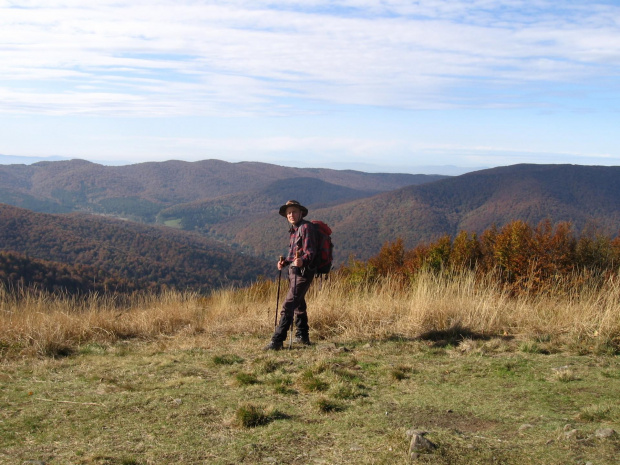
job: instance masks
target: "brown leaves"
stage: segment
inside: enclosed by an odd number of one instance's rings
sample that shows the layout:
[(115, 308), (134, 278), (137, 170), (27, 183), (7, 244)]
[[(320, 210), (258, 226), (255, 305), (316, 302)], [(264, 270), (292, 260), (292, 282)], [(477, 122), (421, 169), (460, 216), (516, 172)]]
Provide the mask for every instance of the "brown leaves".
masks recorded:
[(616, 273), (620, 257), (620, 236), (613, 239), (594, 232), (587, 232), (577, 238), (570, 223), (564, 222), (553, 225), (547, 219), (534, 227), (518, 219), (506, 225), (499, 230), (494, 226), (483, 232), (480, 236), (464, 231), (459, 232), (454, 239), (446, 235), (429, 244), (420, 244), (410, 250), (406, 250), (402, 239), (385, 243), (378, 255), (368, 260), (367, 264), (355, 262), (355, 269), (345, 267), (344, 272), (351, 275), (411, 277), (424, 269), (436, 272), (474, 270), (484, 274), (495, 273), (498, 279), (514, 293), (529, 293), (549, 289), (558, 283), (573, 280), (580, 273), (608, 276)]

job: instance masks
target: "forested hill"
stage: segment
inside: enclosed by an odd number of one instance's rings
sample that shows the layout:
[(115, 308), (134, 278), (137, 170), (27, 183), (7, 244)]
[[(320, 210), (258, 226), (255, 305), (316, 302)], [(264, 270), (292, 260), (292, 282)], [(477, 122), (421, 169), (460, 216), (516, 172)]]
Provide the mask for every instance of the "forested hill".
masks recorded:
[[(547, 218), (553, 223), (566, 221), (571, 223), (578, 234), (586, 227), (597, 228), (599, 232), (615, 236), (620, 230), (620, 167), (564, 165), (515, 165), (474, 172), (421, 185), (411, 186), (326, 208), (312, 209), (308, 218), (325, 220), (332, 226), (337, 258), (341, 262), (346, 261), (351, 254), (360, 259), (365, 259), (377, 253), (385, 242), (403, 238), (407, 247), (413, 247), (419, 243), (432, 241), (445, 234), (454, 235), (461, 230), (479, 233), (494, 225), (500, 227), (514, 220), (522, 220), (534, 225)], [(285, 227), (276, 215), (253, 219), (251, 233), (244, 223), (234, 218), (212, 227), (211, 232), (231, 243), (242, 243), (256, 253), (266, 252), (273, 255), (280, 249), (280, 237), (268, 233)]]
[[(193, 162), (175, 161), (142, 163), (122, 166), (106, 166), (82, 160), (41, 162), (30, 165), (0, 165), (0, 202), (44, 213), (83, 212), (107, 214), (152, 224), (161, 210), (172, 206), (263, 189), (281, 180), (283, 188), (294, 183), (297, 178), (310, 178), (357, 193), (356, 198), (399, 188), (405, 186), (443, 179), (447, 176), (380, 173), (366, 173), (357, 171), (286, 167), (263, 163), (251, 162), (231, 163), (218, 160), (208, 160)], [(303, 197), (312, 192), (301, 192)]]
[(37, 213), (0, 203), (0, 251), (12, 252), (31, 259), (53, 262), (77, 268), (84, 267), (100, 271), (99, 276), (92, 277), (103, 282), (107, 279), (111, 286), (122, 286), (127, 288), (156, 289), (166, 286), (184, 289), (205, 290), (220, 286), (249, 283), (260, 275), (273, 274), (273, 264), (258, 258), (244, 256), (233, 251), (230, 247), (198, 235), (163, 227), (148, 226), (131, 222), (83, 214), (59, 215)]
[(354, 189), (329, 183), (313, 178), (296, 178), (292, 180), (282, 180), (276, 181), (264, 188), (175, 206), (162, 210), (158, 216), (158, 221), (167, 224), (173, 224), (187, 230), (194, 230), (207, 234), (214, 225), (236, 218), (243, 219), (256, 215), (267, 216), (274, 216), (283, 202), (289, 199), (304, 199), (304, 204), (310, 208), (317, 208), (337, 205), (355, 199), (371, 197), (375, 192), (367, 190)]
[(571, 222), (577, 234), (587, 227), (596, 229), (602, 233), (614, 235), (620, 231), (620, 167), (564, 165), (537, 165), (523, 164), (478, 171), (426, 185), (412, 186), (376, 196), (364, 202), (356, 202), (352, 205), (337, 206), (320, 213), (327, 219), (338, 220), (338, 228), (361, 227), (358, 239), (343, 238), (343, 248), (355, 247), (358, 242), (374, 243), (374, 248), (366, 253), (376, 253), (376, 244), (401, 237), (410, 248), (422, 241), (433, 240), (444, 234), (454, 235), (461, 230), (479, 233), (494, 225), (500, 227), (514, 220), (522, 220), (533, 225), (549, 218), (552, 223)]
[(109, 292), (122, 293), (130, 293), (138, 290), (136, 281), (131, 281), (91, 266), (81, 265), (73, 265), (30, 258), (18, 253), (0, 251), (0, 284), (6, 289), (13, 291), (33, 288), (48, 292), (55, 292), (68, 293), (73, 295), (77, 294), (96, 293), (101, 294)]
[[(30, 168), (23, 165), (0, 170), (0, 191), (14, 195), (18, 186), (30, 195), (48, 190), (53, 195), (44, 201), (69, 200), (64, 204), (95, 210), (103, 205), (117, 205), (116, 211), (153, 206), (152, 215), (176, 229), (150, 226), (80, 213), (65, 215), (40, 214), (6, 205), (0, 208), (0, 250), (17, 252), (36, 259), (75, 265), (92, 266), (116, 277), (149, 287), (165, 284), (180, 287), (203, 288), (222, 284), (247, 282), (259, 275), (273, 273), (272, 261), (286, 250), (288, 222), (277, 214), (277, 207), (288, 199), (295, 198), (310, 208), (308, 219), (325, 220), (332, 228), (336, 263), (346, 262), (351, 254), (362, 260), (375, 255), (386, 242), (402, 238), (406, 247), (411, 248), (422, 242), (433, 241), (443, 235), (455, 235), (460, 231), (481, 232), (495, 225), (499, 227), (518, 219), (533, 225), (548, 218), (552, 223), (570, 222), (578, 234), (586, 227), (614, 237), (620, 230), (620, 167), (565, 165), (516, 165), (478, 171), (454, 177), (422, 178), (415, 185), (413, 175), (382, 175), (326, 170), (304, 170), (253, 163), (230, 164), (211, 160), (197, 163), (173, 162), (138, 165), (132, 167), (144, 177), (134, 188), (135, 197), (131, 197), (130, 183), (123, 176), (110, 178), (106, 167), (82, 161), (43, 163), (48, 174), (57, 170), (55, 183), (41, 179), (27, 181), (19, 171)], [(201, 179), (208, 168), (216, 174), (203, 178), (208, 187), (189, 202), (173, 203), (189, 197), (190, 188), (179, 180)], [(158, 192), (156, 201), (146, 196), (145, 192)], [(188, 177), (174, 173), (187, 173), (188, 168), (197, 171)], [(379, 185), (388, 191), (376, 193)], [(163, 204), (166, 194), (172, 204)], [(390, 183), (400, 186), (388, 190)]]

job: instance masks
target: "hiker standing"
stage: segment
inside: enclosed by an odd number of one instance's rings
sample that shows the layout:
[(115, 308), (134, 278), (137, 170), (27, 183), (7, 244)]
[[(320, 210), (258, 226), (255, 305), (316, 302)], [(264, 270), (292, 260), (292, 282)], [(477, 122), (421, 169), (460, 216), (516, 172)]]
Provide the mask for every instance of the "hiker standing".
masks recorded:
[(315, 230), (311, 222), (304, 220), (308, 213), (308, 209), (295, 200), (291, 200), (279, 208), (279, 214), (287, 219), (290, 224), (290, 237), (289, 248), (287, 257), (280, 260), (277, 265), (279, 271), (290, 264), (288, 272), (289, 282), (289, 288), (281, 310), (279, 323), (275, 330), (270, 343), (264, 349), (269, 350), (280, 350), (287, 336), (287, 332), (294, 320), (296, 331), (295, 343), (310, 345), (309, 334), (309, 329), (305, 296), (314, 278), (314, 270), (310, 268), (317, 252), (317, 239)]

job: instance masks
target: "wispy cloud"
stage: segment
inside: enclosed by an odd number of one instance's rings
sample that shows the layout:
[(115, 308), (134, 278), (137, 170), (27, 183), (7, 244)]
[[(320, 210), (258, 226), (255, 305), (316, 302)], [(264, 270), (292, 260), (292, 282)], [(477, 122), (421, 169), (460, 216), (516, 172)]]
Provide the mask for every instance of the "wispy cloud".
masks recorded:
[(460, 0), (382, 1), (361, 0), (325, 1), (247, 0), (225, 1), (162, 0), (126, 2), (95, 0), (89, 2), (52, 0), (0, 1), (0, 112), (6, 114), (113, 114), (134, 116), (279, 114), (320, 109), (322, 105), (369, 105), (413, 109), (435, 109), (466, 106), (531, 105), (554, 105), (548, 90), (558, 86), (575, 86), (581, 92), (596, 92), (620, 75), (620, 8), (612, 2), (580, 2)]

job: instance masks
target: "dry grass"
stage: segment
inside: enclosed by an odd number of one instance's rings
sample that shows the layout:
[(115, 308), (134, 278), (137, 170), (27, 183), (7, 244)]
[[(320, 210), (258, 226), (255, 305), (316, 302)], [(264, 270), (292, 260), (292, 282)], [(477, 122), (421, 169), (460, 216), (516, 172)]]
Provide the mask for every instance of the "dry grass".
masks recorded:
[[(491, 278), (482, 282), (472, 274), (442, 275), (423, 273), (405, 286), (400, 280), (388, 278), (373, 282), (353, 284), (336, 276), (319, 287), (314, 285), (308, 297), (313, 339), (337, 339), (341, 341), (382, 340), (393, 338), (456, 338), (461, 341), (500, 336), (532, 340), (527, 350), (546, 350), (558, 341), (579, 351), (615, 350), (620, 340), (620, 284), (611, 279), (602, 286), (583, 284), (580, 288), (514, 298)], [(92, 296), (84, 300), (66, 296), (52, 296), (32, 291), (10, 293), (0, 287), (0, 352), (4, 355), (35, 355), (60, 356), (70, 354), (84, 344), (117, 342), (126, 339), (150, 340), (171, 335), (252, 335), (268, 338), (273, 329), (276, 298), (275, 282), (263, 281), (247, 288), (219, 290), (207, 297), (189, 293), (171, 291), (160, 294), (137, 295), (122, 301), (119, 296)], [(285, 292), (283, 287), (280, 302)]]
[(84, 299), (63, 295), (55, 296), (30, 290), (23, 291), (16, 295), (0, 288), (0, 350), (7, 352), (19, 351), (24, 354), (57, 355), (67, 355), (81, 345), (89, 343), (107, 343), (127, 339), (151, 339), (162, 335), (178, 333), (182, 331), (189, 333), (202, 330), (204, 309), (198, 296), (186, 293), (168, 292), (160, 295), (150, 294), (136, 296), (125, 302), (120, 302), (117, 296), (94, 296)]
[(490, 277), (485, 281), (476, 280), (473, 274), (460, 274), (452, 276), (439, 276), (429, 273), (420, 275), (408, 286), (389, 278), (373, 284), (353, 288), (337, 281), (313, 295), (312, 308), (313, 325), (322, 337), (337, 336), (345, 340), (384, 339), (394, 337), (413, 338), (436, 332), (459, 332), (464, 337), (485, 337), (501, 335), (516, 337), (532, 337), (545, 341), (561, 338), (574, 343), (582, 340), (616, 343), (620, 341), (620, 286), (617, 281), (608, 281), (604, 286), (595, 288), (586, 284), (569, 292), (551, 292), (529, 296), (513, 297)]
[(45, 462), (99, 465), (182, 463), (192, 464), (269, 463), (330, 463), (381, 464), (410, 463), (408, 429), (423, 429), (440, 448), (419, 458), (419, 463), (454, 464), (504, 463), (511, 464), (617, 463), (618, 438), (601, 439), (595, 435), (601, 427), (620, 431), (620, 411), (616, 405), (620, 384), (620, 359), (599, 354), (617, 353), (620, 330), (618, 286), (611, 281), (602, 287), (586, 286), (526, 297), (512, 297), (493, 282), (478, 282), (472, 275), (438, 276), (426, 273), (407, 285), (396, 279), (357, 284), (336, 277), (308, 295), (312, 338), (320, 344), (272, 353), (258, 350), (273, 331), (277, 284), (264, 281), (245, 289), (220, 290), (207, 297), (181, 292), (137, 295), (125, 300), (120, 296), (94, 296), (84, 300), (25, 291), (17, 295), (0, 290), (0, 464)]

